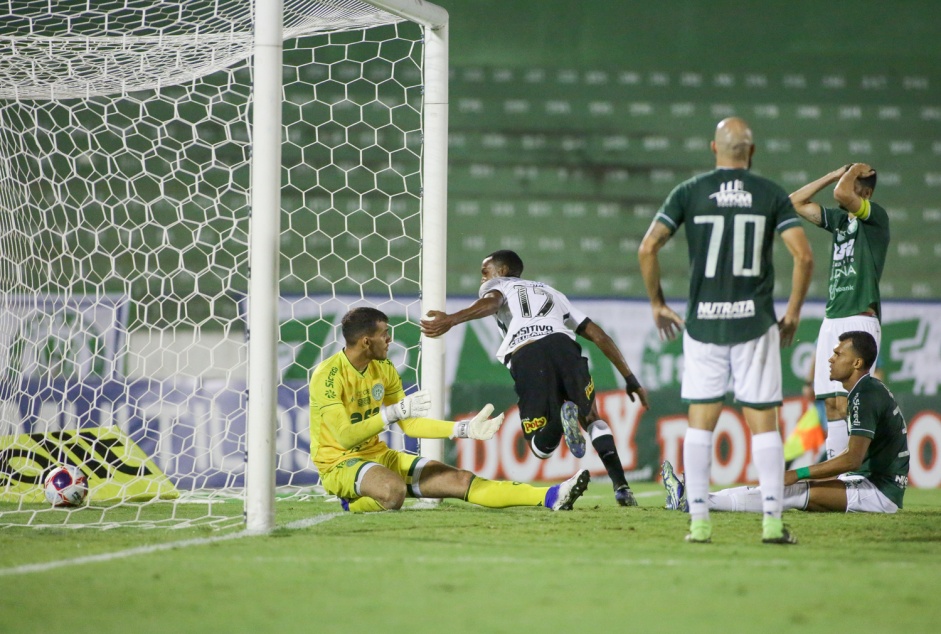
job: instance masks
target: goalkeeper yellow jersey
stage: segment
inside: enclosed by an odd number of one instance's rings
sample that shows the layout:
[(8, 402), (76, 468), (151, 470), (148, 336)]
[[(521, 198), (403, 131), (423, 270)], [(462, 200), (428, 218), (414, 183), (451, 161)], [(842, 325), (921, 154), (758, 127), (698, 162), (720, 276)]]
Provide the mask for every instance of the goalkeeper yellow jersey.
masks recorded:
[(318, 470), (323, 472), (354, 454), (360, 456), (384, 451), (388, 446), (377, 437), (385, 426), (379, 411), (382, 406), (396, 403), (405, 397), (400, 375), (389, 360), (372, 360), (361, 374), (352, 364), (342, 350), (316, 366), (310, 384), (311, 457)]

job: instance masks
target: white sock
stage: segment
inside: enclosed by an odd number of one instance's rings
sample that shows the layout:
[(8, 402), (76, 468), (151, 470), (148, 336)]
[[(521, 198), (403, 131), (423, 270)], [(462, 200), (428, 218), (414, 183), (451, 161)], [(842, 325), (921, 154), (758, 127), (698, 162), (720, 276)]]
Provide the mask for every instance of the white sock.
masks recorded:
[(780, 519), (783, 506), (784, 490), (784, 465), (783, 444), (780, 434), (776, 431), (752, 435), (752, 446), (753, 462), (758, 472), (759, 484), (763, 500), (763, 510), (764, 516)]
[(587, 430), (591, 441), (593, 441), (597, 438), (606, 435), (613, 435), (608, 424), (604, 421), (599, 419), (588, 425)]
[(713, 452), (713, 432), (694, 428), (688, 428), (684, 438), (683, 454), (685, 478), (685, 484), (690, 514), (693, 520), (705, 520), (709, 518), (708, 496), (711, 471), (711, 460)]
[(827, 458), (831, 459), (843, 452), (848, 446), (848, 429), (846, 419), (839, 420), (827, 421), (827, 436), (826, 440)]
[[(709, 510), (724, 511), (763, 513), (764, 502), (759, 487), (741, 486), (709, 494)], [(784, 498), (783, 506), (784, 510), (793, 509), (805, 510), (809, 497), (809, 486), (807, 482), (798, 482), (798, 483), (784, 487)]]

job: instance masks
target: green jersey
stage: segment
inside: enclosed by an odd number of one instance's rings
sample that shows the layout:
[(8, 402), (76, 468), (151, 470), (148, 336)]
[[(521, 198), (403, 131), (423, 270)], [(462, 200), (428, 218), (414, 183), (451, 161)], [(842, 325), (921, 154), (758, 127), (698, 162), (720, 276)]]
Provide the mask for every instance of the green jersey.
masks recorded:
[(870, 375), (866, 375), (858, 381), (847, 396), (849, 434), (867, 436), (871, 442), (860, 468), (852, 475), (863, 475), (885, 495), (901, 509), (904, 492), (908, 482), (909, 460), (906, 423), (892, 394), (884, 384)]
[(716, 169), (683, 182), (672, 191), (654, 218), (674, 232), (685, 222), (690, 266), (690, 285), (686, 327), (690, 336), (699, 341), (716, 344), (733, 344), (751, 340), (765, 334), (776, 321), (773, 303), (774, 274), (772, 260), (773, 233), (801, 226), (799, 220), (786, 192), (776, 184), (745, 169)]
[(879, 285), (888, 249), (890, 235), (887, 211), (879, 205), (864, 199), (862, 208), (854, 215), (841, 208), (822, 208), (820, 226), (833, 234), (833, 248), (828, 289), (829, 293), (825, 313), (828, 318), (853, 316), (874, 308), (877, 316), (881, 319), (881, 309)]

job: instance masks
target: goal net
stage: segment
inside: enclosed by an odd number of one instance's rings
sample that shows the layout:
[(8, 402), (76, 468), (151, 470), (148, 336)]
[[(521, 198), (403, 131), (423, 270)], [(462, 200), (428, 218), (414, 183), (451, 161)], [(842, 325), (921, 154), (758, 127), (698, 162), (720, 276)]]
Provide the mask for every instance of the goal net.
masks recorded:
[[(248, 315), (253, 221), (252, 183), (253, 142), (260, 133), (252, 119), (255, 104), (253, 56), (255, 8), (243, 0), (59, 0), (23, 0), (0, 9), (0, 525), (137, 526), (239, 525), (243, 520), (249, 410)], [(403, 0), (284, 0), (281, 108), (280, 235), (274, 317), (278, 327), (274, 475), (279, 496), (318, 495), (318, 477), (309, 458), (308, 378), (315, 364), (342, 347), (338, 320), (349, 307), (372, 304), (389, 314), (395, 338), (391, 355), (407, 385), (418, 383), (423, 249), (426, 198), (425, 27), (402, 17)], [(82, 507), (54, 508), (44, 498), (44, 476), (60, 463), (78, 465), (88, 478), (89, 496)], [(401, 436), (387, 438), (391, 446), (418, 451)]]

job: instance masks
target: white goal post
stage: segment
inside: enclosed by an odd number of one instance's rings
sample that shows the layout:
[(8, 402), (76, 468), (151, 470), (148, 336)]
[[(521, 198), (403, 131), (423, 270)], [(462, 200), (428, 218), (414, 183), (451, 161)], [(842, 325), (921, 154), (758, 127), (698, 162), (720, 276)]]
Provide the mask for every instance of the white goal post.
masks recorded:
[[(318, 494), (309, 449), (306, 383), (316, 362), (341, 348), (337, 319), (352, 305), (373, 305), (389, 313), (396, 342), (390, 352), (405, 381), (433, 392), (433, 416), (445, 415), (444, 342), (422, 338), (416, 323), (422, 314), (445, 305), (447, 214), (448, 12), (423, 0), (148, 0), (24, 0), (0, 8), (0, 525), (135, 526), (244, 525), (256, 533), (273, 529), (277, 496)], [(52, 509), (42, 498), (43, 475), (58, 463), (78, 465), (89, 475), (90, 499), (80, 508)], [(389, 444), (441, 460), (442, 441), (415, 443), (393, 435)]]
[[(248, 531), (269, 531), (274, 527), (276, 382), (278, 251), (280, 209), (281, 79), (282, 6), (280, 0), (257, 0), (255, 43), (255, 97), (252, 199), (251, 265), (249, 329), (249, 359), (248, 456), (246, 483), (246, 522)], [(444, 309), (445, 298), (447, 191), (448, 70), (448, 13), (439, 7), (419, 0), (365, 0), (381, 9), (422, 25), (425, 37), (425, 67), (424, 134), (422, 242), (422, 312)], [(422, 347), (422, 384), (433, 395), (431, 417), (443, 418), (444, 388), (444, 342), (425, 338)], [(441, 441), (423, 442), (422, 454), (440, 460), (443, 454)]]

